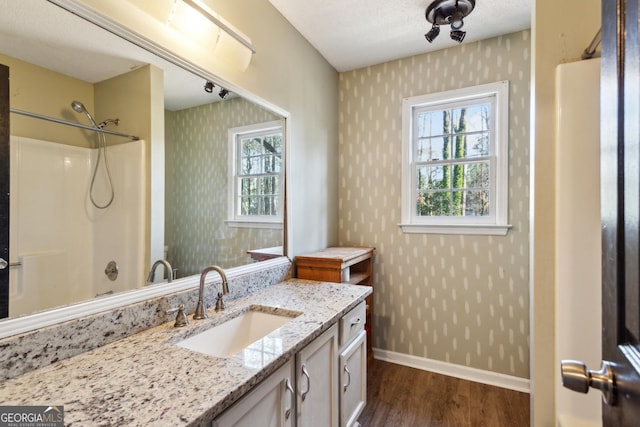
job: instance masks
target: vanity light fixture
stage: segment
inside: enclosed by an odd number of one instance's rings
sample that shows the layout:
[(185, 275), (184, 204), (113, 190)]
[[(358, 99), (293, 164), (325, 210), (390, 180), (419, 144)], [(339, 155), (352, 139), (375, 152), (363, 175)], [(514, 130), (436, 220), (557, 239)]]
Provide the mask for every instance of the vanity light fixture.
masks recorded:
[(214, 92), (213, 91), (214, 86), (213, 82), (210, 81), (206, 81), (204, 88), (205, 92), (210, 93)]
[(461, 30), (464, 24), (463, 18), (469, 15), (475, 6), (475, 0), (435, 0), (426, 8), (425, 15), (426, 20), (432, 24), (431, 30), (425, 34), (426, 40), (431, 43), (438, 35), (440, 30), (439, 26), (444, 25), (450, 25), (451, 29), (450, 36), (452, 40), (461, 43), (465, 37), (466, 32)]
[(241, 35), (214, 15), (217, 15), (200, 0), (181, 0), (193, 9), (197, 11), (203, 16), (219, 28), (250, 50), (253, 54), (257, 53), (255, 47)]

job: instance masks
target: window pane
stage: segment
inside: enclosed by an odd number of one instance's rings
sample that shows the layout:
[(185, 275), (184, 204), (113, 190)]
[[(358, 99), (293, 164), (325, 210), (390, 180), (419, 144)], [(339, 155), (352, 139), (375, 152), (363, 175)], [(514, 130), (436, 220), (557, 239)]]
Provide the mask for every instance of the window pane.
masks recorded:
[(491, 103), (484, 103), (482, 104), (476, 104), (465, 107), (466, 111), (466, 132), (471, 133), (488, 131), (490, 128), (490, 123)]
[(256, 197), (241, 197), (241, 207), (240, 211), (241, 215), (257, 215), (259, 211), (259, 204), (258, 206), (259, 199)]
[(242, 168), (241, 175), (247, 175), (258, 174), (262, 173), (261, 162), (260, 163), (261, 157), (247, 157), (242, 159)]
[(242, 157), (254, 156), (258, 155), (262, 153), (262, 144), (260, 138), (246, 138), (242, 140)]
[(267, 155), (269, 156), (264, 156), (262, 160), (264, 168), (263, 169), (265, 173), (279, 173), (281, 166), (281, 161), (280, 157), (273, 155)]
[(241, 189), (240, 193), (242, 196), (253, 195), (258, 194), (258, 178), (242, 178), (240, 182), (241, 182)]
[(272, 195), (277, 194), (278, 186), (278, 181), (276, 176), (269, 176), (260, 178), (260, 194), (265, 195)]
[(451, 193), (446, 191), (438, 191), (436, 192), (424, 192), (418, 193), (416, 201), (416, 214), (419, 216), (449, 216), (451, 202), (450, 197)]
[(266, 151), (265, 152), (269, 154), (280, 154), (282, 151), (282, 139), (281, 135), (272, 135), (264, 137), (263, 145)]
[(451, 216), (464, 216), (465, 208), (465, 191), (453, 191), (452, 195)]
[(450, 159), (450, 148), (449, 143), (450, 137), (433, 137), (431, 138), (427, 138), (419, 139), (416, 148), (416, 161), (420, 162), (423, 161), (433, 161), (445, 159)]
[(263, 215), (275, 215), (276, 213), (275, 205), (273, 196), (265, 196), (263, 197), (262, 198), (262, 210), (260, 214)]
[(439, 136), (450, 133), (450, 112), (447, 110), (438, 110), (436, 111), (432, 111), (419, 113), (417, 117), (418, 123), (418, 138), (433, 136)]
[(488, 132), (483, 133), (467, 135), (466, 150), (466, 157), (470, 158), (489, 155), (489, 148), (490, 136)]
[(488, 189), (490, 185), (490, 172), (489, 162), (482, 162), (480, 163), (472, 163), (465, 165), (465, 175), (466, 183), (465, 187), (469, 189)]
[(487, 190), (481, 190), (479, 191), (468, 191), (466, 197), (465, 216), (485, 216), (490, 214), (489, 191)]
[(440, 166), (435, 166), (431, 167), (425, 166), (418, 167), (416, 171), (416, 188), (419, 190), (442, 189), (448, 189), (450, 186), (449, 182), (450, 180), (450, 165), (442, 165)]

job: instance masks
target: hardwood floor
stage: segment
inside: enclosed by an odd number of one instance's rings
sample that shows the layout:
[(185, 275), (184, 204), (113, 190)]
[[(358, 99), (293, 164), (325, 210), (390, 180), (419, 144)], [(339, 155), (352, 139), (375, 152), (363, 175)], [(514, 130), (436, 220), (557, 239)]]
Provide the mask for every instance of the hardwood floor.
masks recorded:
[(522, 427), (529, 426), (529, 394), (473, 382), (420, 370), (378, 360), (374, 360), (368, 374), (367, 393), (367, 405), (358, 420), (362, 427), (496, 427)]

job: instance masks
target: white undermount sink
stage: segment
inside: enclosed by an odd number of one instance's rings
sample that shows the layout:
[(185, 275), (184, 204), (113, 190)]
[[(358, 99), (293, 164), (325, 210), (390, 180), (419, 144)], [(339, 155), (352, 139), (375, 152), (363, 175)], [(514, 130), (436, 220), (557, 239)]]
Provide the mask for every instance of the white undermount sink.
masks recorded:
[(227, 357), (237, 353), (286, 324), (302, 313), (288, 310), (284, 311), (280, 310), (277, 314), (264, 311), (264, 307), (252, 306), (241, 314), (211, 328), (176, 343), (178, 346), (213, 356), (222, 357)]

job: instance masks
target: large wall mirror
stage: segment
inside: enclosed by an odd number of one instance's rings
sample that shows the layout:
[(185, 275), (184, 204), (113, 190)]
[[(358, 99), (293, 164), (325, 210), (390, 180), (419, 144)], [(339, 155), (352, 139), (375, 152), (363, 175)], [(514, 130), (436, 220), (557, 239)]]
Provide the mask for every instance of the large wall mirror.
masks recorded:
[[(11, 206), (10, 211), (10, 283), (8, 295), (0, 295), (11, 319), (97, 298), (103, 299), (168, 283), (164, 265), (159, 266), (152, 281), (147, 280), (152, 265), (161, 258), (169, 262), (173, 270), (173, 282), (199, 273), (208, 264), (229, 268), (284, 254), (284, 117), (242, 96), (230, 93), (210, 76), (200, 76), (166, 60), (45, 0), (0, 0), (0, 63), (9, 67), (10, 93)], [(95, 126), (110, 133), (94, 132)], [(69, 126), (73, 122), (86, 127)]]

